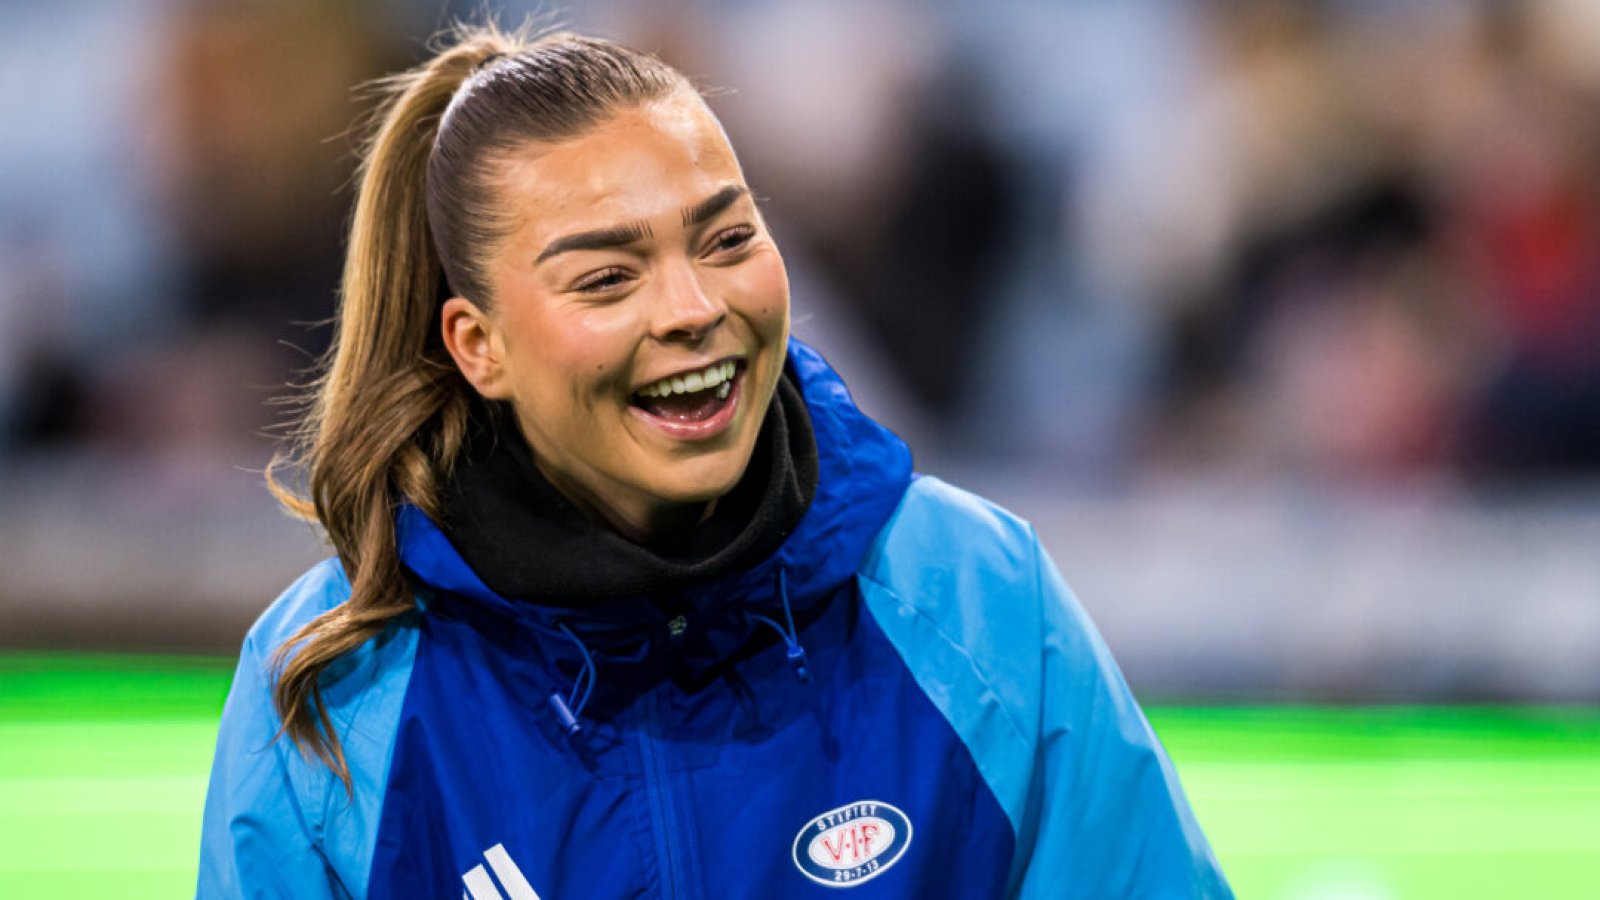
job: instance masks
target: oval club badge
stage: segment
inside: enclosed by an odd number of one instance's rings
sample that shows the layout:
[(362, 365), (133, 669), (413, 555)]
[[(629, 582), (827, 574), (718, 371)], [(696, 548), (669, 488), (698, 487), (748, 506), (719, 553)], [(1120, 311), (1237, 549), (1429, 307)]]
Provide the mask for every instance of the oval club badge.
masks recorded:
[(814, 881), (832, 887), (853, 887), (880, 875), (901, 859), (911, 841), (913, 829), (910, 821), (902, 811), (892, 805), (879, 801), (865, 800), (848, 804), (818, 815), (804, 826), (796, 836), (792, 851), (793, 861), (803, 874)]

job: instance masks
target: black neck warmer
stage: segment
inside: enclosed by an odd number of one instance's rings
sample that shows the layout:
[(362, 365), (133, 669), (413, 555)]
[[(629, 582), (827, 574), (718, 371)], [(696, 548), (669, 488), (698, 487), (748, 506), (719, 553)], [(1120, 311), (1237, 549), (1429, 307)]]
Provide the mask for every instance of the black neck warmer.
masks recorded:
[(772, 554), (799, 523), (814, 496), (818, 478), (817, 452), (809, 416), (799, 389), (786, 372), (780, 381), (743, 477), (717, 504), (713, 515), (686, 533), (648, 546), (636, 544), (586, 516), (544, 479), (510, 416), (483, 405), (474, 412), (477, 426), (443, 491), (445, 521), (438, 523), (464, 560), (490, 589), (506, 598), (553, 606), (585, 607), (625, 597), (659, 597), (748, 568)]

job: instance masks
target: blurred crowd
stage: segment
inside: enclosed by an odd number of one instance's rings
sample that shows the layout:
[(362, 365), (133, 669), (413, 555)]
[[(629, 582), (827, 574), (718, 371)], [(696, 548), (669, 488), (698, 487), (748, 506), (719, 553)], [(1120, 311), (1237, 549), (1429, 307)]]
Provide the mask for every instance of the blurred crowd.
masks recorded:
[[(1418, 477), (1470, 484), (1600, 472), (1600, 52), (1600, 5), (1587, 0), (1508, 2), (1137, 2), (837, 0), (607, 0), (565, 10), (565, 22), (659, 52), (709, 90), (779, 237), (795, 286), (796, 330), (834, 356), (869, 409), (908, 433), (925, 458), (1003, 461), (1086, 481), (1220, 470), (1340, 482)], [(65, 452), (265, 462), (282, 408), (272, 404), (326, 346), (335, 297), (363, 81), (422, 59), (425, 37), (482, 3), (132, 0), (85, 0), (67, 5), (0, 3), (0, 215), (0, 460)]]

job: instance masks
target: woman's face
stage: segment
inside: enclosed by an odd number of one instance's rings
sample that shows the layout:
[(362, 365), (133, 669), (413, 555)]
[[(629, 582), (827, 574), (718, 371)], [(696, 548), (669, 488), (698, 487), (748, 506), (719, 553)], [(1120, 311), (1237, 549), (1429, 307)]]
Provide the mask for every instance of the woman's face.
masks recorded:
[(490, 256), (491, 309), (479, 310), (459, 297), (446, 303), (443, 325), (447, 344), (468, 378), (485, 396), (509, 400), (542, 472), (566, 495), (635, 540), (652, 539), (699, 516), (705, 504), (732, 489), (744, 471), (783, 366), (788, 330), (788, 282), (782, 260), (754, 204), (734, 153), (716, 120), (698, 97), (683, 91), (670, 98), (621, 112), (572, 140), (527, 146), (498, 165), (500, 208), (511, 216), (513, 230)]

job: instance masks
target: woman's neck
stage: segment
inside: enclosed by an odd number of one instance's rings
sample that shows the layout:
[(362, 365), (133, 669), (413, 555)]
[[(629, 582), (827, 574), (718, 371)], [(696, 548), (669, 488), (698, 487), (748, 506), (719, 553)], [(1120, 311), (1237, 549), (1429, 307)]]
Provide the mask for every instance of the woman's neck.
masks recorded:
[(636, 544), (647, 546), (682, 535), (708, 519), (714, 513), (717, 502), (715, 498), (707, 502), (675, 503), (658, 500), (642, 499), (636, 504), (605, 503), (578, 481), (547, 465), (535, 450), (531, 455), (535, 465), (551, 486), (593, 522), (614, 531)]

